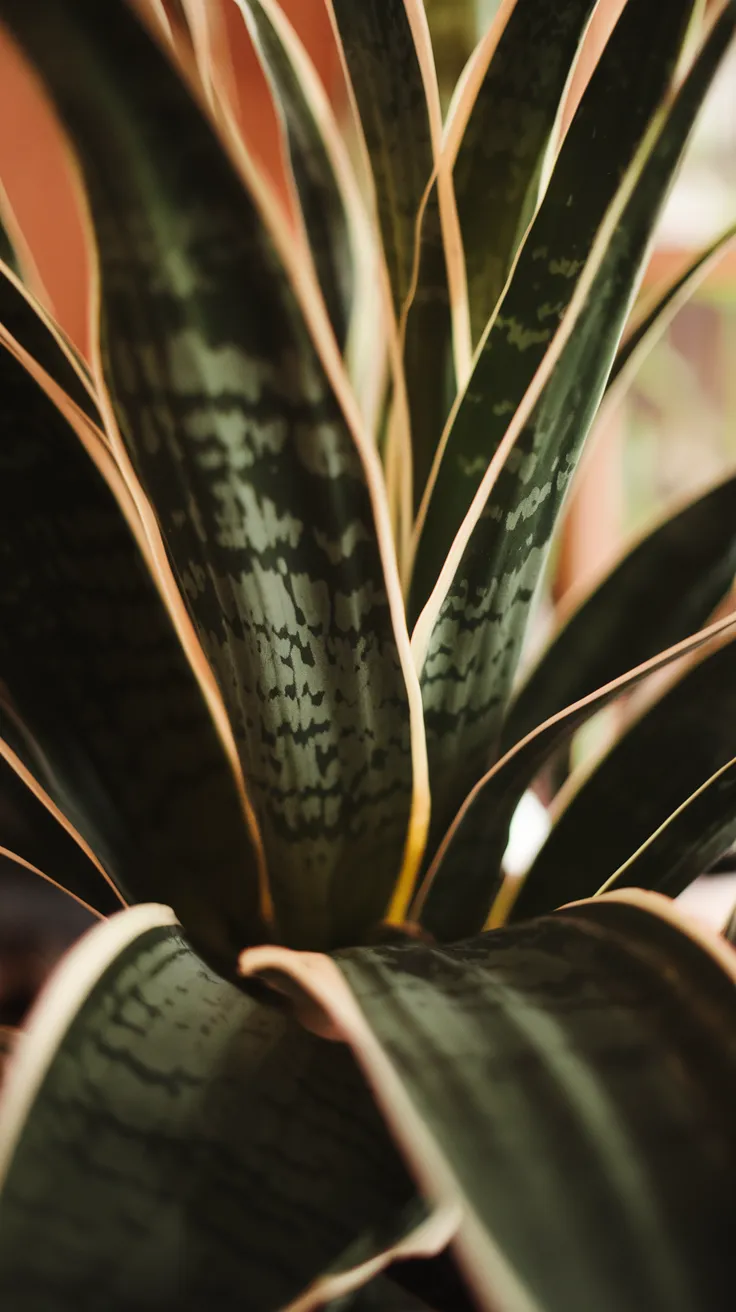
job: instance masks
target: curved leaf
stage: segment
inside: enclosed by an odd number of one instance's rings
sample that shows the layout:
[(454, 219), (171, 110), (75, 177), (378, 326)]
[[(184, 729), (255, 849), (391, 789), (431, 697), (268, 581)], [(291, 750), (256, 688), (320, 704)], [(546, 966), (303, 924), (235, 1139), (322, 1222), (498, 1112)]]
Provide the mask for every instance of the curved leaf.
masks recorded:
[[(279, 1008), (263, 1004), (215, 976), (194, 955), (165, 908), (147, 906), (124, 913), (86, 936), (66, 961), (30, 1022), (24, 1050), (13, 1064), (0, 1103), (0, 1289), (4, 1305), (24, 1312), (43, 1305), (86, 1312), (99, 1307), (102, 1277), (107, 1312), (236, 1306), (250, 1312), (318, 1306), (311, 1298), (297, 1298), (321, 1273), (345, 1271), (360, 1257), (379, 1251), (383, 1234), (405, 1228), (407, 1216), (424, 1213), (349, 1050), (306, 1033)], [(419, 1238), (409, 1251), (434, 1251)]]
[(12, 747), (89, 845), (127, 899), (164, 896), (175, 905), (205, 949), (227, 970), (245, 935), (256, 942), (263, 932), (257, 913), (257, 866), (231, 769), (200, 692), (136, 542), (109, 487), (72, 428), (18, 360), (0, 346), (0, 389), (3, 421), (0, 430), (0, 672), (5, 716), (28, 732), (14, 734)]
[(666, 92), (682, 48), (695, 0), (675, 0), (666, 11), (646, 0), (629, 0), (586, 90), (560, 152), (544, 200), (525, 241), (495, 318), (489, 325), (474, 359), (472, 375), (447, 427), (419, 524), (410, 603), (412, 619), (417, 617), (430, 594), (457, 533), (510, 422), (519, 407), (573, 298), (580, 276), (607, 213)]
[(654, 289), (653, 295), (647, 299), (624, 337), (613, 366), (608, 384), (608, 394), (624, 389), (654, 344), (669, 325), (677, 312), (690, 297), (736, 237), (736, 224), (732, 224), (685, 266), (681, 272), (667, 285)]
[[(429, 854), (491, 759), (516, 669), (532, 600), (567, 487), (598, 406), (635, 287), (641, 273), (655, 220), (672, 182), (696, 114), (736, 26), (735, 5), (723, 13), (676, 98), (659, 111), (609, 212), (574, 297), (585, 302), (576, 317), (574, 300), (553, 349), (487, 473), (434, 594), (412, 635), (417, 659), (426, 651), (421, 675), (433, 800), (433, 826)], [(471, 382), (466, 411), (474, 409), (476, 382)], [(621, 19), (638, 11), (631, 3)], [(540, 395), (530, 415), (533, 396)]]
[(629, 887), (649, 888), (675, 898), (731, 847), (736, 838), (736, 759), (732, 759), (679, 807), (652, 836), (607, 882), (605, 890)]
[(283, 971), (297, 981), (332, 1020), (333, 1033), (350, 1041), (413, 1172), (426, 1193), (463, 1200), (464, 1218), (454, 1246), (481, 1306), (505, 1312), (620, 1312), (624, 1308), (645, 1312), (726, 1312), (731, 1302), (732, 1218), (736, 1204), (736, 1131), (733, 1121), (733, 1091), (736, 1078), (736, 956), (717, 936), (689, 937), (666, 899), (634, 894), (571, 907), (546, 918), (445, 948), (420, 943), (345, 952), (321, 966), (277, 949), (256, 949), (241, 959), (246, 973)]
[(76, 353), (61, 330), (16, 279), (0, 266), (0, 329), (4, 329), (50, 376), (79, 408), (99, 427), (103, 425), (93, 393), (92, 383)]
[(108, 914), (120, 909), (121, 901), (73, 838), (39, 800), (11, 766), (4, 755), (0, 753), (0, 847), (9, 850), (99, 913)]
[(640, 540), (572, 612), (524, 682), (507, 715), (501, 737), (501, 750), (505, 752), (548, 718), (698, 629), (707, 619), (731, 586), (736, 570), (736, 477), (731, 477), (671, 516)]
[[(600, 688), (543, 723), (502, 757), (473, 788), (447, 831), (415, 897), (411, 913), (439, 941), (446, 942), (467, 937), (483, 929), (498, 894), (500, 901), (503, 877), (502, 861), (507, 845), (511, 820), (523, 795), (553, 751), (568, 742), (575, 731), (593, 715), (650, 675), (734, 629), (736, 616), (728, 616)], [(491, 928), (501, 922), (494, 906)]]
[(354, 288), (351, 235), (341, 187), (325, 142), (314, 97), (320, 93), (327, 103), (318, 74), (309, 66), (313, 77), (308, 85), (297, 61), (309, 59), (282, 13), (262, 0), (243, 0), (240, 6), (248, 16), (257, 46), (283, 116), (291, 163), (311, 251), (331, 322), (341, 349), (346, 348)]
[[(293, 259), (282, 232), (278, 254), (263, 219), (181, 81), (120, 0), (99, 7), (95, 0), (41, 0), (32, 13), (18, 0), (1, 0), (0, 13), (24, 42), (55, 96), (81, 158), (99, 245), (105, 374), (126, 446), (155, 509), (201, 640), (216, 674), (234, 727), (244, 772), (264, 841), (280, 937), (309, 946), (350, 941), (386, 912), (411, 825), (409, 876), (415, 866), (426, 804), (417, 782), (417, 808), (413, 813), (413, 750), (420, 778), (423, 756), (418, 700), (380, 471), (374, 449), (354, 436), (337, 401), (339, 360), (327, 325), (312, 306), (330, 378), (316, 352), (302, 312), (307, 284), (296, 301), (281, 259)], [(410, 698), (415, 699), (414, 742), (410, 738)]]
[[(732, 641), (688, 671), (627, 730), (582, 782), (570, 779), (567, 803), (526, 876), (513, 909), (513, 919), (525, 918), (565, 902), (595, 893), (667, 820), (696, 791), (733, 757), (732, 715), (736, 714), (736, 647)], [(663, 870), (658, 878), (667, 879)]]
[(451, 112), (447, 130), (467, 271), (468, 295), (473, 346), (477, 346), (500, 298), (518, 248), (537, 206), (545, 160), (553, 140), (570, 70), (597, 0), (518, 0), (509, 13), (507, 5), (476, 52), (471, 78), (479, 83), (471, 108), (465, 108), (456, 123)]

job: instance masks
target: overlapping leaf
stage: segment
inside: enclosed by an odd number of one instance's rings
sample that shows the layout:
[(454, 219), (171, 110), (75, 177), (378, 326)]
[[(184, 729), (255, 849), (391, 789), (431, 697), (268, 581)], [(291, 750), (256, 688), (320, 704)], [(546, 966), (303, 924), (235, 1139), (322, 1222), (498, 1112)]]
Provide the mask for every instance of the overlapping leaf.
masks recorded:
[(264, 839), (280, 931), (288, 941), (314, 945), (350, 940), (384, 912), (401, 862), (412, 801), (409, 696), (402, 666), (410, 663), (394, 562), (384, 529), (380, 547), (375, 518), (384, 514), (373, 451), (359, 451), (319, 360), (280, 258), (259, 213), (183, 85), (121, 1), (41, 0), (31, 15), (25, 3), (2, 0), (0, 13), (27, 46), (58, 102), (81, 158), (99, 245), (105, 375), (127, 447), (155, 507), (193, 617), (222, 689)]
[(433, 132), (439, 133), (439, 104), (436, 85), (432, 88), (436, 103), (431, 107), (405, 0), (369, 0), (357, 6), (350, 0), (331, 0), (361, 121), (374, 178), (379, 224), (390, 279), (395, 314), (404, 331), (404, 368), (411, 423), (415, 502), (421, 496), (454, 391), (451, 319), (447, 272), (437, 185), (430, 186), (435, 164)]
[(547, 720), (503, 756), (473, 788), (445, 836), (415, 898), (412, 914), (440, 943), (462, 939), (480, 931), (503, 885), (502, 859), (508, 842), (509, 826), (521, 798), (552, 753), (569, 742), (574, 732), (595, 714), (650, 675), (716, 639), (731, 633), (736, 617), (729, 616), (700, 631), (592, 693)]
[(4, 224), (0, 220), (0, 260), (16, 273), (18, 272), (16, 254), (12, 243)]
[(43, 874), (100, 913), (109, 914), (120, 909), (121, 902), (86, 854), (7, 762), (4, 757), (0, 755), (0, 847), (7, 849), (39, 869)]
[(297, 980), (325, 1010), (337, 1032), (351, 1042), (417, 1178), (439, 1196), (462, 1198), (465, 1216), (454, 1247), (484, 1306), (523, 1312), (619, 1312), (623, 1307), (658, 1312), (693, 1312), (702, 1307), (725, 1312), (730, 1301), (731, 1219), (736, 1205), (736, 1140), (731, 1096), (736, 1073), (734, 962), (727, 950), (701, 946), (672, 923), (671, 903), (641, 894), (630, 903), (605, 899), (447, 948), (416, 944), (339, 953), (336, 962), (353, 995), (340, 990), (332, 972), (305, 969), (297, 956), (266, 948), (244, 955), (245, 971), (282, 970)]
[(677, 896), (731, 848), (736, 838), (736, 760), (732, 759), (695, 792), (607, 882), (607, 888), (639, 887), (652, 889), (672, 897)]
[(677, 312), (736, 238), (736, 223), (721, 233), (693, 259), (688, 261), (682, 271), (663, 287), (656, 288), (653, 296), (647, 300), (624, 337), (609, 378), (608, 392), (621, 389), (634, 374), (652, 346), (665, 330)]
[[(23, 1114), (25, 1070), (19, 1062), (0, 1108), (0, 1298), (17, 1312), (45, 1305), (59, 1312), (93, 1312), (103, 1298), (107, 1312), (125, 1312), (149, 1299), (158, 1310), (237, 1306), (247, 1312), (277, 1312), (325, 1272), (338, 1271), (379, 1250), (383, 1239), (419, 1210), (412, 1183), (393, 1146), (348, 1048), (306, 1034), (280, 1010), (251, 998), (208, 971), (159, 908), (139, 908), (115, 918), (76, 949), (77, 981), (96, 944), (111, 944), (101, 979), (94, 974), (66, 1033), (62, 1031), (27, 1121)], [(70, 971), (57, 980), (58, 995), (69, 1008)], [(31, 1024), (28, 1045), (43, 1041)], [(80, 1247), (95, 1260), (79, 1262)]]
[(570, 70), (596, 0), (522, 0), (512, 8), (499, 39), (492, 28), (485, 42), (493, 52), (460, 140), (454, 165), (455, 190), (466, 261), (472, 342), (477, 345), (497, 305), (518, 248), (537, 205), (544, 162), (553, 137)]
[[(422, 677), (433, 797), (434, 846), (468, 792), (487, 767), (516, 668), (533, 595), (565, 493), (600, 400), (648, 246), (652, 228), (675, 173), (696, 114), (736, 26), (735, 5), (722, 13), (695, 65), (665, 116), (663, 111), (641, 149), (640, 158), (605, 220), (605, 253), (600, 251), (584, 276), (590, 281), (578, 318), (566, 320), (562, 349), (534, 410), (507, 455), (502, 448), (492, 492), (477, 521), (470, 516), (460, 541), (466, 543), (450, 584), (426, 608), (414, 635), (418, 653), (427, 644)], [(456, 421), (482, 429), (474, 378)], [(500, 318), (506, 325), (505, 345), (519, 341), (520, 324)], [(629, 4), (621, 22), (638, 10)], [(546, 339), (548, 330), (543, 326), (535, 334)], [(486, 418), (492, 398), (485, 393)], [(439, 479), (434, 496), (441, 495), (443, 484)], [(526, 354), (513, 345), (511, 354)], [(484, 368), (482, 355), (475, 375)]]
[(81, 364), (73, 348), (60, 330), (22, 288), (14, 282), (0, 266), (0, 325), (50, 376), (94, 423), (101, 425), (100, 415), (92, 393), (92, 386), (85, 374), (85, 366)]
[[(527, 917), (573, 899), (595, 893), (690, 796), (733, 759), (732, 717), (736, 712), (736, 646), (731, 642), (702, 660), (641, 716), (571, 795), (525, 879), (513, 911), (514, 918)], [(656, 874), (657, 881), (667, 879), (667, 869)], [(655, 875), (653, 863), (646, 867)]]
[(272, 81), (283, 117), (292, 167), (311, 250), (333, 328), (342, 349), (346, 346), (354, 291), (351, 240), (343, 196), (308, 89), (294, 61), (294, 44), (299, 39), (291, 32), (291, 41), (285, 40), (283, 27), (268, 5), (256, 0), (244, 0), (243, 9), (249, 14), (266, 69)]
[(501, 746), (504, 752), (548, 718), (698, 629), (707, 619), (732, 584), (736, 570), (736, 478), (730, 478), (667, 519), (641, 540), (574, 610), (526, 680), (511, 707), (503, 727)]
[(19, 757), (86, 841), (128, 900), (161, 897), (176, 907), (206, 951), (227, 969), (244, 936), (257, 941), (260, 932), (255, 858), (230, 767), (194, 677), (131, 532), (113, 496), (73, 429), (19, 362), (0, 347), (0, 523), (0, 680), (3, 686), (3, 731)]

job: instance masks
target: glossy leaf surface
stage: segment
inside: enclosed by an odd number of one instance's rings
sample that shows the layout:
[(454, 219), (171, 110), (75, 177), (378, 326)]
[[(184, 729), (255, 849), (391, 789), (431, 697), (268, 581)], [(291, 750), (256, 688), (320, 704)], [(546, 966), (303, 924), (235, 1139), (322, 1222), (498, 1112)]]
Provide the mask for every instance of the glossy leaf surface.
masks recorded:
[[(6, 1169), (0, 1195), (0, 1297), (15, 1312), (53, 1306), (55, 1312), (91, 1312), (99, 1307), (103, 1280), (106, 1312), (126, 1312), (145, 1305), (159, 1312), (233, 1305), (247, 1312), (277, 1312), (324, 1272), (351, 1266), (357, 1252), (368, 1255), (416, 1204), (413, 1186), (388, 1136), (348, 1048), (306, 1034), (278, 1008), (255, 1000), (207, 970), (172, 925), (143, 931), (111, 960), (63, 1033)], [(6, 1100), (0, 1146), (7, 1161), (7, 1135), (16, 1129)], [(56, 984), (61, 1006), (70, 972)], [(79, 963), (90, 943), (75, 950)]]
[[(736, 647), (732, 641), (694, 667), (644, 713), (619, 740), (571, 796), (527, 875), (513, 910), (514, 918), (525, 918), (559, 904), (595, 893), (690, 796), (733, 758), (732, 717), (736, 712)], [(667, 879), (666, 868), (658, 873), (657, 879)]]
[(502, 750), (506, 751), (552, 715), (682, 639), (705, 623), (733, 582), (736, 571), (736, 478), (730, 478), (664, 521), (638, 543), (572, 613), (523, 684), (510, 709), (502, 733)]
[(2, 0), (0, 11), (29, 49), (55, 95), (82, 161), (101, 257), (104, 370), (126, 444), (155, 509), (203, 645), (215, 670), (235, 731), (245, 776), (263, 835), (280, 934), (292, 943), (315, 946), (351, 940), (385, 911), (402, 860), (412, 796), (408, 698), (383, 568), (395, 569), (389, 543), (379, 547), (375, 516), (376, 470), (369, 490), (366, 469), (316, 353), (287, 276), (259, 213), (180, 80), (122, 2), (40, 0), (31, 17), (25, 4)]
[(0, 437), (0, 673), (6, 706), (29, 732), (27, 740), (18, 733), (10, 744), (86, 841), (129, 901), (159, 896), (174, 904), (204, 947), (227, 969), (245, 934), (252, 941), (260, 936), (255, 859), (230, 767), (197, 684), (131, 532), (113, 496), (75, 432), (18, 361), (4, 347), (0, 351), (2, 418)]

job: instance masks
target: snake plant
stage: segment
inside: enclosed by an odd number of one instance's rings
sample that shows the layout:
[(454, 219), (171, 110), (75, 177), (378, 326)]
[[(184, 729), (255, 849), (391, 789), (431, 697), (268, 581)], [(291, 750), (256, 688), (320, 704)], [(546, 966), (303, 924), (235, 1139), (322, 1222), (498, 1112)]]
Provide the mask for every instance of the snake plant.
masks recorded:
[[(421, 0), (327, 0), (349, 94), (338, 113), (277, 0), (0, 0), (0, 23), (42, 81), (66, 134), (85, 216), (92, 332), (87, 360), (69, 342), (9, 238), (0, 275), (0, 842), (29, 877), (52, 878), (100, 919), (58, 966), (13, 1046), (0, 1101), (0, 1305), (9, 1312), (344, 1308), (481, 1308), (516, 1312), (718, 1312), (731, 1307), (736, 1177), (736, 958), (728, 940), (686, 921), (670, 900), (736, 839), (736, 650), (732, 615), (714, 619), (736, 571), (736, 476), (730, 476), (647, 532), (569, 616), (531, 671), (519, 663), (554, 530), (587, 436), (678, 303), (734, 235), (733, 227), (651, 300), (636, 300), (653, 235), (702, 103), (736, 28), (736, 2), (627, 0), (568, 127), (561, 110), (596, 0), (505, 0), (473, 53), (443, 117), (427, 14)], [(547, 839), (520, 885), (504, 875), (504, 851), (516, 806), (552, 756), (594, 712), (640, 684), (638, 710), (610, 751), (562, 790)], [(237, 60), (245, 38), (255, 41), (277, 108), (281, 160), (266, 168)]]

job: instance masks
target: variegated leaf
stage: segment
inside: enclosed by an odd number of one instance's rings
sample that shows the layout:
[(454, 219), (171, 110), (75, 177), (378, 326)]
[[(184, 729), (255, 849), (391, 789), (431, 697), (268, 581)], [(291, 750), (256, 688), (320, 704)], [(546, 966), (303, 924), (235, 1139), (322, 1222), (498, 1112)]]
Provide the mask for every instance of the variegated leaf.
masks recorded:
[[(541, 395), (529, 414), (530, 400), (514, 419), (453, 549), (452, 567), (423, 613), (413, 636), (418, 661), (425, 650), (422, 678), (433, 800), (432, 850), (468, 792), (488, 767), (516, 670), (531, 603), (565, 494), (600, 400), (645, 259), (653, 227), (673, 179), (699, 107), (731, 39), (736, 21), (736, 4), (724, 11), (673, 103), (666, 101), (649, 131), (596, 240), (596, 249), (575, 295), (582, 309), (567, 314), (556, 347), (539, 374)], [(456, 422), (483, 430), (478, 403), (483, 355)], [(526, 354), (518, 348), (517, 325), (507, 324), (500, 356)], [(621, 19), (642, 11), (631, 2)], [(549, 331), (545, 325), (530, 333), (546, 339)], [(493, 394), (484, 394), (486, 418)], [(438, 480), (434, 496), (442, 496), (443, 480)], [(645, 18), (656, 12), (646, 5)]]
[(634, 893), (566, 908), (553, 915), (447, 948), (417, 943), (339, 953), (335, 963), (310, 961), (270, 947), (243, 954), (245, 972), (278, 971), (295, 980), (332, 1021), (332, 1032), (352, 1045), (418, 1181), (434, 1197), (462, 1200), (463, 1219), (453, 1246), (480, 1307), (507, 1312), (639, 1312), (726, 1312), (731, 1299), (732, 1217), (736, 1208), (736, 1139), (732, 1094), (736, 1079), (736, 956), (721, 938), (685, 924), (664, 898)]
[[(204, 950), (227, 971), (245, 935), (253, 942), (261, 938), (256, 858), (229, 763), (167, 613), (119, 504), (75, 431), (18, 360), (0, 346), (0, 676), (3, 705), (3, 736), (86, 842), (128, 900), (163, 896), (175, 906)], [(112, 478), (104, 450), (89, 448)]]
[[(422, 769), (421, 723), (410, 742), (410, 697), (419, 713), (399, 586), (376, 453), (351, 431), (334, 389), (349, 403), (335, 343), (287, 233), (267, 229), (264, 219), (185, 87), (120, 0), (99, 7), (95, 0), (41, 0), (32, 13), (19, 0), (1, 0), (0, 13), (25, 43), (59, 105), (81, 159), (99, 246), (104, 372), (126, 447), (153, 502), (201, 640), (215, 670), (234, 727), (246, 779), (263, 835), (280, 936), (310, 946), (350, 941), (385, 912), (401, 863), (412, 814), (409, 864), (415, 863), (426, 800), (412, 812), (413, 750)], [(303, 314), (322, 342), (319, 357)], [(250, 177), (260, 203), (265, 204), (257, 177)]]
[(574, 58), (597, 0), (521, 0), (503, 10), (473, 58), (486, 65), (474, 73), (480, 82), (470, 110), (460, 101), (458, 123), (450, 122), (448, 130), (454, 162), (454, 182), (466, 261), (472, 342), (477, 345), (497, 305), (516, 254), (537, 206), (545, 161), (553, 142), (561, 104)]
[[(93, 1312), (103, 1296), (106, 1312), (237, 1306), (247, 1312), (319, 1306), (304, 1294), (323, 1273), (335, 1274), (380, 1253), (385, 1237), (416, 1227), (425, 1214), (348, 1048), (305, 1033), (284, 1011), (249, 996), (209, 971), (191, 950), (166, 908), (147, 906), (123, 913), (87, 935), (62, 966), (25, 1037), (0, 1099), (0, 1295), (4, 1306), (22, 1312), (45, 1306), (59, 1312)], [(421, 1237), (408, 1251), (423, 1252)]]

